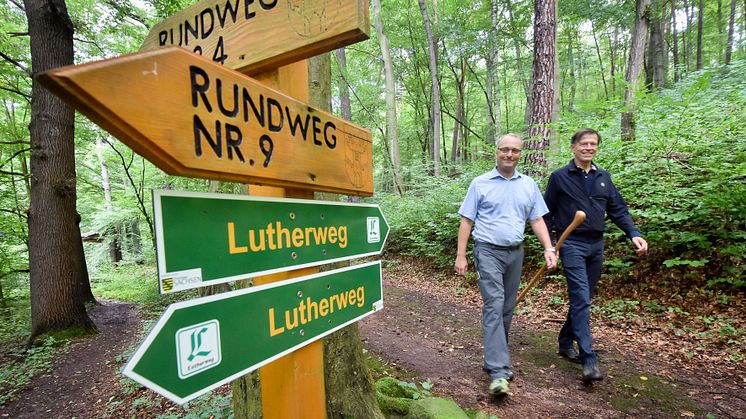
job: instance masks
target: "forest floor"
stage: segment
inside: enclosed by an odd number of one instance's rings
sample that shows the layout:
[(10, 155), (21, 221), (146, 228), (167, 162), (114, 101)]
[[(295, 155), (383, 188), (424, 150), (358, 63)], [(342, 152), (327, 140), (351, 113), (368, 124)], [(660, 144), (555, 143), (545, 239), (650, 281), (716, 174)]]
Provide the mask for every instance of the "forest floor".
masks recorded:
[[(386, 261), (384, 269), (384, 310), (361, 320), (360, 326), (364, 347), (391, 368), (384, 373), (408, 382), (431, 381), (434, 395), (452, 398), (463, 407), (477, 408), (502, 418), (558, 418), (671, 417), (746, 418), (746, 363), (729, 361), (717, 348), (703, 349), (696, 341), (685, 336), (677, 338), (662, 327), (644, 322), (613, 321), (607, 318), (593, 318), (594, 337), (605, 379), (589, 387), (582, 385), (580, 366), (566, 361), (556, 354), (556, 335), (565, 308), (552, 297), (562, 294), (558, 281), (546, 281), (541, 293), (533, 293), (517, 310), (512, 326), (510, 348), (515, 376), (509, 397), (496, 400), (487, 395), (488, 376), (481, 370), (481, 299), (475, 287), (467, 285), (462, 277), (425, 266), (412, 259), (399, 258)], [(52, 370), (35, 378), (14, 400), (0, 407), (0, 417), (21, 418), (71, 418), (184, 416), (190, 412), (122, 378), (120, 372), (125, 356), (142, 337), (142, 321), (136, 306), (112, 301), (103, 301), (89, 313), (100, 329), (99, 335), (72, 343), (53, 363)], [(229, 389), (225, 386), (216, 391), (226, 394)]]

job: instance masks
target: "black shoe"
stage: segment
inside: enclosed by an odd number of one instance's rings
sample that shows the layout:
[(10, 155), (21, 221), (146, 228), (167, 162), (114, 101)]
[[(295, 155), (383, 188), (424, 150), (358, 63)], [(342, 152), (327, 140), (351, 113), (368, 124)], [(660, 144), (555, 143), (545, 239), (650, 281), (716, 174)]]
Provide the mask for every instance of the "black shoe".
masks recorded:
[(583, 382), (588, 385), (594, 381), (599, 381), (603, 379), (603, 376), (598, 366), (598, 361), (592, 361), (583, 365)]
[(558, 352), (559, 355), (574, 363), (581, 363), (580, 360), (578, 351), (576, 350), (572, 347), (568, 348), (560, 348)]

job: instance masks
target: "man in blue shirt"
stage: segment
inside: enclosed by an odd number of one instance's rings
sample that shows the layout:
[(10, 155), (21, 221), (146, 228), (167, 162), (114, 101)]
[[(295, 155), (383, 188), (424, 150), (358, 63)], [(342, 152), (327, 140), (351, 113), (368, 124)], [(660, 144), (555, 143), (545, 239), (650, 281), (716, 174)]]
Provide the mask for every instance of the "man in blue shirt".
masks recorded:
[(475, 267), (478, 275), (478, 284), (483, 299), (482, 322), (484, 337), (484, 359), (483, 368), (490, 375), (491, 381), (488, 390), (491, 395), (506, 395), (509, 391), (508, 382), (513, 376), (507, 347), (509, 331), (519, 286), (524, 254), (523, 243), (526, 220), (530, 222), (532, 229), (545, 249), (545, 260), (550, 269), (555, 267), (557, 259), (549, 234), (542, 216), (548, 212), (540, 191), (534, 180), (516, 170), (523, 144), (522, 138), (514, 134), (508, 134), (498, 139), (496, 153), (496, 167), (489, 172), (479, 176), (472, 181), (459, 211), (461, 219), (458, 235), (457, 255), (454, 266), (457, 273), (465, 275), (468, 268), (466, 250), (469, 237), (473, 227)]
[[(544, 198), (549, 209), (545, 221), (550, 230), (560, 236), (571, 222), (576, 211), (581, 210), (586, 213), (586, 219), (567, 238), (560, 250), (560, 255), (565, 273), (570, 304), (566, 320), (559, 334), (559, 354), (572, 361), (583, 364), (583, 381), (587, 384), (603, 378), (597, 362), (597, 354), (593, 351), (590, 324), (590, 313), (591, 301), (601, 272), (604, 248), (603, 236), (606, 215), (624, 232), (634, 245), (639, 256), (647, 252), (648, 246), (632, 220), (625, 202), (612, 182), (609, 173), (592, 163), (592, 159), (596, 154), (601, 138), (595, 130), (585, 128), (576, 132), (571, 138), (571, 148), (574, 158), (568, 165), (555, 171), (550, 176)], [(574, 347), (574, 341), (578, 346), (578, 351)]]

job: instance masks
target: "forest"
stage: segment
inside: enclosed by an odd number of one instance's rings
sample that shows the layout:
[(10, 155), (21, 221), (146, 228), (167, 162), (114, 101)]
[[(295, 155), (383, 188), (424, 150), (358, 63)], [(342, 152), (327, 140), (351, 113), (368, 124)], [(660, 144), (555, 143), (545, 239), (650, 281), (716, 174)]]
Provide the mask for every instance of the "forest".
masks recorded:
[[(595, 162), (610, 172), (652, 252), (639, 259), (620, 230), (608, 222), (602, 315), (626, 319), (642, 314), (657, 319), (671, 339), (686, 337), (704, 349), (686, 356), (706, 361), (711, 354), (743, 375), (746, 310), (746, 71), (746, 1), (726, 0), (475, 0), (370, 0), (370, 39), (313, 57), (309, 66), (310, 90), (320, 90), (317, 106), (372, 131), (374, 194), (368, 198), (317, 192), (317, 199), (378, 203), (391, 227), (383, 259), (415, 258), (431, 269), (452, 275), (459, 222), (458, 208), (472, 179), (495, 166), (495, 141), (505, 133), (518, 133), (526, 139), (519, 171), (531, 175), (543, 191), (550, 173), (571, 160), (570, 135), (581, 127), (597, 129), (603, 138)], [(98, 328), (86, 311), (99, 298), (138, 302), (147, 318), (155, 318), (168, 303), (194, 295), (159, 296), (157, 289), (152, 189), (247, 194), (246, 185), (167, 175), (116, 138), (58, 100), (34, 79), (37, 73), (64, 65), (80, 64), (137, 52), (153, 25), (193, 3), (187, 0), (6, 0), (0, 3), (0, 100), (0, 310), (3, 314), (0, 366), (0, 405), (10, 401), (35, 375), (47, 369), (53, 355), (70, 336), (93, 332)], [(528, 232), (524, 278), (540, 265), (541, 245)], [(476, 274), (468, 274), (463, 285), (475, 290)], [(552, 275), (549, 283), (562, 284), (562, 275)]]

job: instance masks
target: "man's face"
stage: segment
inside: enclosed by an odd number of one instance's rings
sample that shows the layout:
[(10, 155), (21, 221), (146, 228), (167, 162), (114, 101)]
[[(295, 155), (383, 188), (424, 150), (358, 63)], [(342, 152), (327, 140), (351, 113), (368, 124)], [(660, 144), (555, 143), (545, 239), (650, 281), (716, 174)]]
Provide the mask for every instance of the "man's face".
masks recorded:
[(520, 139), (512, 137), (506, 137), (501, 141), (496, 150), (496, 163), (499, 171), (508, 172), (514, 171), (519, 161), (522, 147), (522, 142)]
[(590, 163), (596, 154), (598, 149), (598, 137), (594, 134), (585, 134), (574, 144), (570, 145), (575, 159), (577, 163)]

